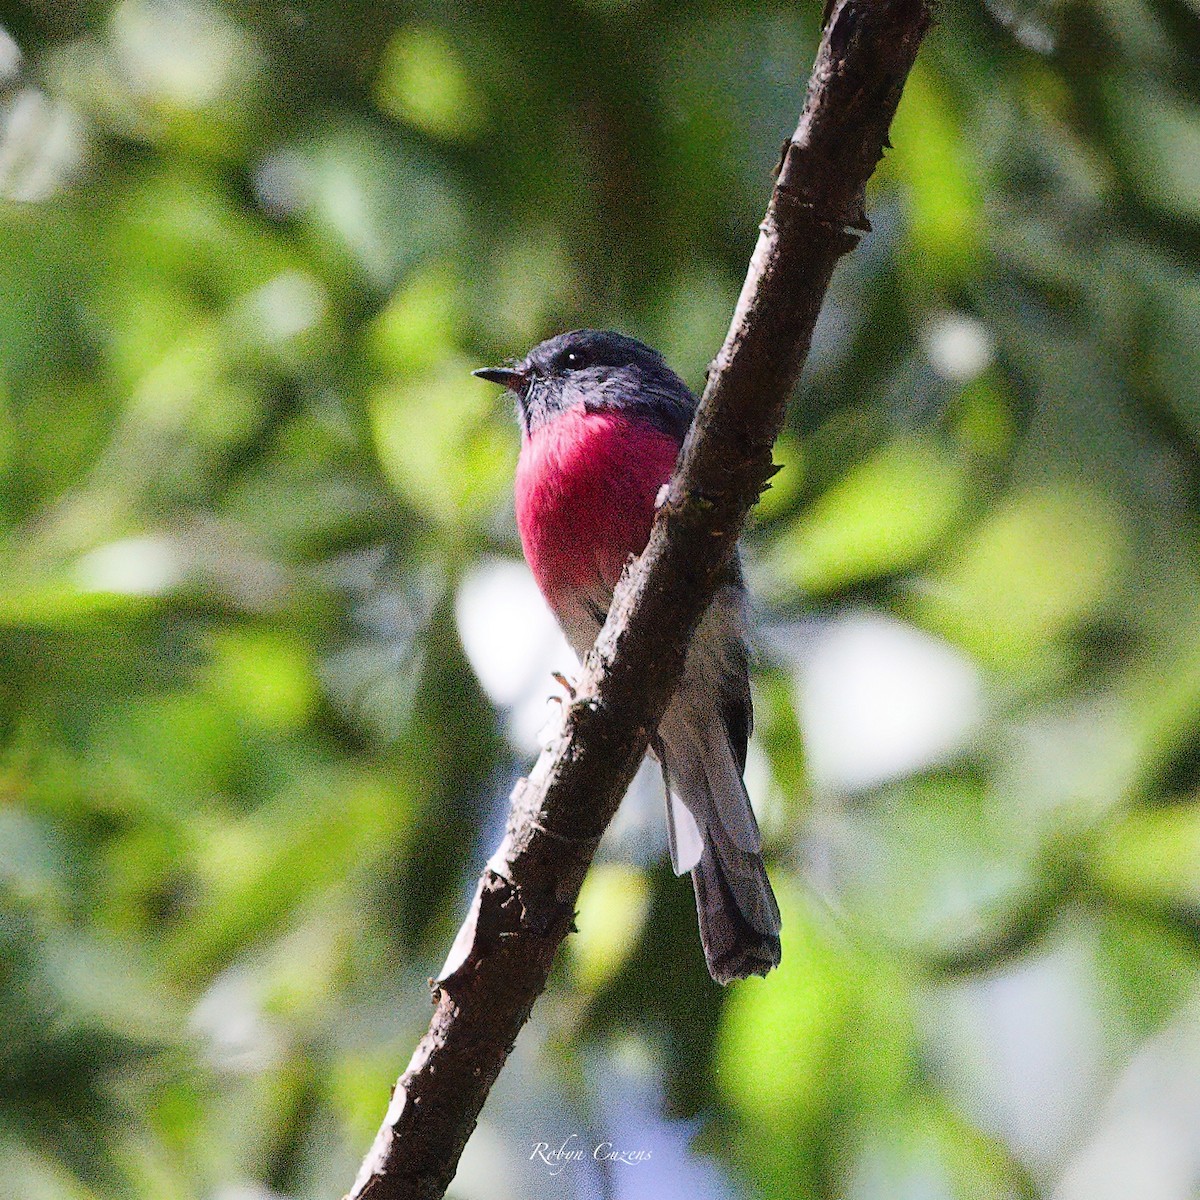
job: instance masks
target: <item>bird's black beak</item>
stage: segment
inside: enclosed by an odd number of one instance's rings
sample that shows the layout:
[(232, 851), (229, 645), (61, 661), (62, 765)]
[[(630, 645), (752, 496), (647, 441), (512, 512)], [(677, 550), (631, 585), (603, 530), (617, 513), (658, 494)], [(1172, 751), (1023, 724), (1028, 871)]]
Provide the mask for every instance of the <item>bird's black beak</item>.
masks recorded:
[(525, 373), (514, 368), (500, 367), (489, 367), (472, 370), (473, 376), (495, 383), (515, 392), (520, 392), (527, 378)]

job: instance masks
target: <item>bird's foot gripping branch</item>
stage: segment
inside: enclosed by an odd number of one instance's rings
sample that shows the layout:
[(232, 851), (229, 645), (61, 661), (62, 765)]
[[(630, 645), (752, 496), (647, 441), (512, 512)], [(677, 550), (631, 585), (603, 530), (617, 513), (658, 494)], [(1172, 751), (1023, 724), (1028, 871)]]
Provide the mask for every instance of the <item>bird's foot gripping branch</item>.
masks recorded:
[(726, 340), (717, 357), (645, 552), (620, 582), (596, 644), (587, 657), (562, 729), (516, 792), (504, 844), (488, 864), (442, 981), (436, 986), (433, 1021), (396, 1086), (382, 1126), (350, 1194), (351, 1198), (433, 1200), (445, 1193), (483, 1103), (546, 980), (555, 952), (570, 928), (576, 899), (594, 850), (678, 688), (692, 636), (728, 574), (744, 518), (773, 471), (770, 451), (809, 348), (812, 333), (834, 266), (866, 227), (864, 189), (884, 149), (900, 93), (932, 16), (929, 0), (840, 0), (826, 23), (799, 125), (783, 154), (775, 187)]

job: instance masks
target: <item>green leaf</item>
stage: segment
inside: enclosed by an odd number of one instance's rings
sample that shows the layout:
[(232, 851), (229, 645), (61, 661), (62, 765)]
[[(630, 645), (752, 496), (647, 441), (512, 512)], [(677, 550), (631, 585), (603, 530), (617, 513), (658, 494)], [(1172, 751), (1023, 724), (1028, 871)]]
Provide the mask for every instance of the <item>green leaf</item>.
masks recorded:
[(794, 589), (817, 595), (862, 581), (911, 569), (929, 555), (950, 530), (964, 503), (969, 475), (964, 459), (932, 439), (909, 436), (892, 441), (854, 468), (818, 500), (770, 545), (767, 569), (776, 595)]

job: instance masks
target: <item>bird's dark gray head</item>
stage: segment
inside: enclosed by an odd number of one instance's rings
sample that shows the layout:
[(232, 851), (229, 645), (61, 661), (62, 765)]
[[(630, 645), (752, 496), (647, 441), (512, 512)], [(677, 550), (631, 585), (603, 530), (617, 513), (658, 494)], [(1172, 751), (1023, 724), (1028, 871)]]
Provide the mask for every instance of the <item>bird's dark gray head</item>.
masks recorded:
[(560, 334), (535, 346), (524, 359), (502, 368), (483, 368), (473, 374), (504, 386), (516, 394), (518, 416), (526, 433), (532, 432), (565, 410), (581, 405), (590, 410), (610, 408), (633, 413), (682, 442), (697, 404), (694, 396), (657, 351), (636, 340), (615, 332), (584, 329)]

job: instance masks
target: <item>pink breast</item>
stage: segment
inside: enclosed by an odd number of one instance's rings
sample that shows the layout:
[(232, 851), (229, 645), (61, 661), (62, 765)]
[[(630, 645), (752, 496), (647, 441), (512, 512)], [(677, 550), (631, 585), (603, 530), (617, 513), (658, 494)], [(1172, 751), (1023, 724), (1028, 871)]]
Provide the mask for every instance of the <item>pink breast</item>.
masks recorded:
[(567, 594), (583, 589), (613, 589), (628, 556), (644, 549), (654, 516), (656, 495), (672, 473), (679, 447), (673, 438), (645, 423), (614, 411), (587, 411), (581, 406), (569, 410), (524, 439), (516, 475), (516, 515), (525, 555), (540, 587), (553, 607)]

